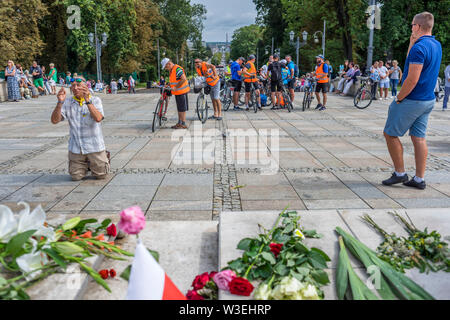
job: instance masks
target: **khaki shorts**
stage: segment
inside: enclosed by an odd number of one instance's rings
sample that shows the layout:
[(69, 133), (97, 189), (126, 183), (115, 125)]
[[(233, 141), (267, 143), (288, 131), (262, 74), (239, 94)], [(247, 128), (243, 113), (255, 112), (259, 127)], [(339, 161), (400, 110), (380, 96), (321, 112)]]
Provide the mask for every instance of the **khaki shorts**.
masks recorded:
[(101, 152), (93, 153), (84, 155), (76, 154), (69, 152), (69, 172), (71, 176), (74, 181), (78, 181), (84, 178), (86, 175), (89, 167), (92, 173), (92, 175), (98, 179), (105, 179), (107, 175), (110, 171), (110, 166), (109, 161), (107, 157), (106, 150)]

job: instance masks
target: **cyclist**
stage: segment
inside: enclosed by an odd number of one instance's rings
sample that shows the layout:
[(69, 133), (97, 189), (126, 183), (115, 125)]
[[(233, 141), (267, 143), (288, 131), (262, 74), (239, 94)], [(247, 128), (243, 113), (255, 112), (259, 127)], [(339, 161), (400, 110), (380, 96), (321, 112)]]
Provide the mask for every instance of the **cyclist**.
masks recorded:
[(231, 72), (231, 66), (233, 62), (234, 61), (230, 60), (224, 71), (225, 79), (225, 81), (227, 81), (231, 80), (232, 73)]
[(237, 111), (243, 110), (238, 106), (239, 104), (239, 98), (242, 86), (242, 76), (241, 78), (242, 72), (242, 66), (246, 60), (242, 57), (241, 57), (232, 63), (230, 68), (232, 76), (231, 77), (232, 85), (234, 88), (233, 98), (234, 110)]
[(214, 116), (211, 117), (211, 119), (222, 120), (221, 112), (222, 108), (220, 98), (220, 79), (215, 66), (206, 62), (205, 62), (200, 59), (196, 59), (195, 62), (197, 72), (199, 76), (206, 78), (206, 82), (211, 89), (211, 93), (210, 94), (214, 109)]
[(287, 87), (289, 90), (291, 101), (294, 102), (295, 94), (295, 86), (297, 79), (298, 73), (297, 75), (298, 69), (296, 65), (292, 60), (292, 58), (289, 54), (285, 58), (287, 62), (287, 66), (289, 70), (290, 74)]
[(257, 81), (257, 71), (255, 65), (254, 65), (256, 58), (254, 55), (250, 55), (248, 60), (246, 64), (244, 65), (242, 73), (243, 75), (245, 86), (246, 95), (245, 96), (245, 110), (249, 112), (249, 105), (250, 95), (252, 87), (254, 87), (257, 98), (257, 107), (261, 110), (261, 104), (260, 93), (256, 85)]
[(161, 61), (162, 68), (169, 71), (169, 76), (170, 86), (172, 89), (172, 93), (175, 97), (178, 113), (179, 120), (177, 124), (171, 128), (173, 129), (187, 129), (186, 122), (186, 113), (189, 109), (188, 102), (188, 94), (190, 91), (190, 87), (184, 70), (181, 66), (174, 64), (170, 59), (166, 58)]
[(165, 79), (164, 76), (161, 75), (159, 83), (160, 88), (160, 92), (161, 96), (163, 94), (163, 90), (165, 91), (167, 95), (166, 104), (166, 109), (167, 109), (169, 101), (170, 101), (170, 96), (171, 98), (172, 94), (171, 90), (167, 90), (164, 88), (168, 87), (170, 88), (169, 84), (167, 84)]
[(288, 66), (288, 64), (286, 60), (282, 60), (280, 63), (281, 67), (281, 73), (282, 83), (285, 88), (288, 88), (290, 79), (291, 79), (291, 71)]
[[(277, 100), (279, 103), (281, 100), (281, 89), (282, 85), (281, 66), (279, 59), (279, 55), (275, 54), (273, 57), (273, 61), (268, 67), (268, 72), (270, 73), (271, 89), (271, 94), (273, 105), (274, 106), (270, 109), (272, 110), (276, 110), (280, 108), (280, 106), (276, 104)], [(276, 95), (276, 100), (275, 98)]]
[[(327, 95), (329, 88), (328, 65), (324, 61), (325, 59), (323, 55), (316, 56), (316, 61), (317, 65), (314, 73), (313, 74), (317, 80), (316, 93), (316, 97), (318, 101), (318, 104), (315, 110), (326, 111)], [(323, 94), (323, 105), (321, 104), (320, 95), (321, 90)]]

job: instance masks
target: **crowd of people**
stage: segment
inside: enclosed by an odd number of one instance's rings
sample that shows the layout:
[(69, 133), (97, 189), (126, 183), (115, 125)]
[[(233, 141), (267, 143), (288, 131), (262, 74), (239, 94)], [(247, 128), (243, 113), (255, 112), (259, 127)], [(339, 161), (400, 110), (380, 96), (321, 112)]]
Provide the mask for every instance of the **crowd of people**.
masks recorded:
[[(64, 77), (60, 75), (58, 77), (58, 72), (53, 63), (49, 64), (48, 73), (45, 66), (40, 66), (35, 60), (29, 69), (25, 69), (21, 64), (15, 64), (13, 60), (8, 60), (5, 70), (5, 81), (7, 82), (8, 100), (14, 102), (21, 100), (26, 100), (45, 95), (57, 95), (57, 86), (64, 87), (70, 87), (78, 77), (77, 73), (66, 72)], [(136, 80), (130, 75), (126, 81), (121, 76), (118, 80), (114, 79), (108, 84), (98, 80), (97, 81), (90, 79), (86, 80), (86, 86), (91, 93), (103, 93), (116, 94), (121, 90), (126, 90), (130, 93), (136, 93)]]

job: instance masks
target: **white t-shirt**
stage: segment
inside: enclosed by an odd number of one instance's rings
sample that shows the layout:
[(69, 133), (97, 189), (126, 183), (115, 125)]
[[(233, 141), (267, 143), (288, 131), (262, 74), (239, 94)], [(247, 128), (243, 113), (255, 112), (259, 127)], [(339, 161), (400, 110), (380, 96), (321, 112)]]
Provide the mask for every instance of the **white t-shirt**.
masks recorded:
[(113, 90), (117, 90), (118, 88), (117, 82), (113, 81), (111, 83), (111, 89)]
[(388, 75), (386, 78), (382, 79), (382, 77), (386, 76), (388, 73), (387, 67), (383, 66), (379, 68), (378, 67), (378, 71), (381, 79), (380, 82), (382, 83), (389, 82), (390, 80)]
[(267, 76), (268, 68), (268, 66), (267, 65), (263, 65), (261, 69), (261, 75), (265, 77)]

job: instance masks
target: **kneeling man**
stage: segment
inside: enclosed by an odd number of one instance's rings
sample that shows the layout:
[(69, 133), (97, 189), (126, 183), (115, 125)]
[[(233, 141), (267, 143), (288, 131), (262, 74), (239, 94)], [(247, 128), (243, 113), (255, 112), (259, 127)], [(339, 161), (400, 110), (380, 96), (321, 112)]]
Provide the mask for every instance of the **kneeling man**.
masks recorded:
[(79, 76), (74, 79), (71, 88), (73, 95), (70, 99), (66, 99), (66, 93), (64, 87), (57, 94), (58, 103), (51, 117), (51, 123), (57, 124), (64, 120), (68, 121), (70, 128), (69, 151), (69, 173), (74, 181), (81, 181), (86, 175), (89, 168), (92, 172), (93, 176), (99, 179), (105, 179), (110, 170), (109, 162), (106, 151), (102, 132), (101, 123), (104, 119), (104, 115), (101, 98), (91, 96), (84, 77)]

